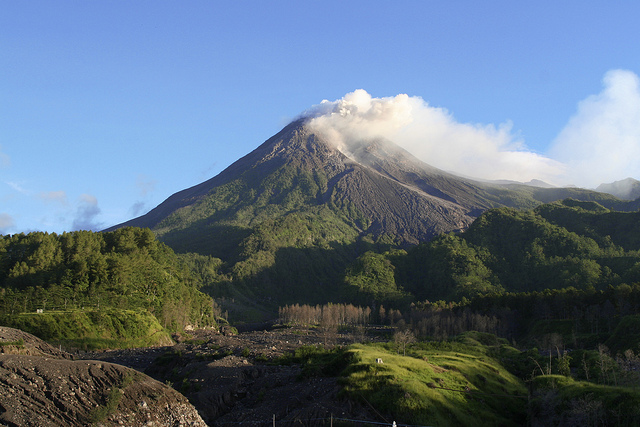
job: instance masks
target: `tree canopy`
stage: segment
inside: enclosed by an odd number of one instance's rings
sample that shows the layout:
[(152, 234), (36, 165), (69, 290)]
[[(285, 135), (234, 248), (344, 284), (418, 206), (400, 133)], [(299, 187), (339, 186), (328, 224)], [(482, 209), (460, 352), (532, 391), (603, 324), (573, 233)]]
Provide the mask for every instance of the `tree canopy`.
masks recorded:
[(158, 241), (149, 229), (126, 227), (112, 232), (98, 233), (87, 231), (78, 231), (60, 234), (39, 232), (0, 236), (0, 314), (14, 314), (42, 309), (68, 310), (72, 309), (116, 307), (122, 309), (144, 309), (155, 315), (164, 327), (174, 330), (189, 324), (207, 325), (214, 322), (214, 306), (211, 298), (199, 291), (201, 284), (198, 279), (169, 247)]

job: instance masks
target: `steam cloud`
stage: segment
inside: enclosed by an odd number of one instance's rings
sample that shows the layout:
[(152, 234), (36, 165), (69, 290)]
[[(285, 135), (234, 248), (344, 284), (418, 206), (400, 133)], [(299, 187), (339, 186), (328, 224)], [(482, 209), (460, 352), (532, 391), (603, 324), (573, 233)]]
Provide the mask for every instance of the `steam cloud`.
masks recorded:
[(348, 153), (350, 141), (381, 137), (391, 140), (430, 165), (449, 171), (484, 179), (507, 179), (523, 181), (534, 179), (550, 180), (562, 172), (562, 164), (527, 150), (523, 142), (511, 135), (511, 127), (509, 123), (498, 126), (458, 123), (446, 109), (433, 107), (419, 97), (410, 97), (404, 94), (386, 98), (372, 98), (365, 90), (357, 90), (334, 102), (324, 101), (307, 112), (307, 116), (313, 117), (309, 124), (338, 143), (340, 149)]
[(604, 77), (605, 88), (601, 94), (590, 96), (579, 104), (577, 113), (560, 133), (547, 156), (533, 152), (511, 132), (511, 124), (490, 125), (460, 123), (445, 109), (431, 106), (421, 98), (402, 94), (394, 97), (374, 98), (361, 88), (333, 102), (325, 101), (305, 112), (304, 116), (311, 118), (310, 125), (330, 138), (347, 155), (352, 141), (381, 137), (391, 140), (430, 165), (460, 174), (483, 179), (506, 179), (524, 182), (539, 179), (555, 185), (573, 184), (592, 188), (603, 182), (610, 182), (630, 176), (640, 177), (640, 109), (640, 98), (638, 77), (630, 71), (613, 70)]

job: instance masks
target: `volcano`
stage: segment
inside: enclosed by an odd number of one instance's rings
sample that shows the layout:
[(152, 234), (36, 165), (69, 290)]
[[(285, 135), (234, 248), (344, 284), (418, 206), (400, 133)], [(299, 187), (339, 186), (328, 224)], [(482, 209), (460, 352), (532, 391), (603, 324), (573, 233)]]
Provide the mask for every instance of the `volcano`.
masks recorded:
[(147, 214), (111, 228), (130, 226), (151, 228), (158, 238), (174, 250), (197, 262), (211, 294), (242, 302), (241, 312), (248, 313), (255, 308), (266, 312), (288, 303), (321, 303), (351, 299), (344, 285), (345, 275), (358, 258), (368, 252), (385, 253), (400, 251), (445, 233), (465, 230), (484, 211), (496, 207), (532, 208), (540, 204), (570, 197), (583, 200), (595, 200), (604, 205), (620, 202), (615, 196), (574, 188), (545, 188), (515, 183), (487, 183), (457, 176), (426, 164), (392, 142), (381, 138), (350, 139), (347, 145), (319, 131), (305, 118), (293, 122), (213, 178), (171, 196)]
[[(274, 136), (209, 180), (174, 194), (147, 214), (110, 228), (109, 230), (125, 226), (148, 227), (162, 240), (179, 251), (192, 251), (223, 255), (229, 252), (220, 249), (221, 232), (232, 239), (250, 235), (262, 222), (280, 220), (290, 215), (332, 216), (340, 229), (354, 239), (382, 240), (400, 246), (413, 245), (430, 239), (442, 233), (465, 230), (481, 212), (491, 208), (503, 206), (529, 208), (541, 203), (568, 197), (593, 199), (594, 192), (572, 188), (545, 188), (514, 184), (489, 184), (457, 176), (426, 164), (392, 142), (384, 139), (366, 139), (353, 141), (347, 146), (340, 146), (308, 125), (308, 120), (300, 119), (291, 123)], [(313, 242), (319, 236), (310, 236)]]

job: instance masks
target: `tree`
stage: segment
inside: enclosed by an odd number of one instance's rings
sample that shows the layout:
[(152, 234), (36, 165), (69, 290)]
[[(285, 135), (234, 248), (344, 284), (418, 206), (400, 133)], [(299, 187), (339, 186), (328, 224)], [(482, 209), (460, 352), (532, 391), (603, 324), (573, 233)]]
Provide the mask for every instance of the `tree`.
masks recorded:
[(416, 337), (410, 329), (406, 328), (407, 329), (398, 329), (394, 334), (394, 341), (398, 347), (401, 347), (403, 352), (403, 356), (406, 356), (406, 348), (407, 344), (416, 342)]

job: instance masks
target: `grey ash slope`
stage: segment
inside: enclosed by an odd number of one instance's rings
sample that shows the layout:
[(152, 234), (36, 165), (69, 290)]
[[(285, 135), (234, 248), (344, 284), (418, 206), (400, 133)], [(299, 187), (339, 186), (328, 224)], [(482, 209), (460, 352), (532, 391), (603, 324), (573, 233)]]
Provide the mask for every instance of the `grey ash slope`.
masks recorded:
[[(549, 189), (520, 185), (491, 185), (455, 176), (430, 166), (391, 142), (382, 140), (361, 141), (350, 146), (348, 155), (339, 150), (333, 143), (315, 132), (302, 119), (292, 123), (251, 152), (211, 179), (175, 194), (145, 215), (111, 228), (127, 226), (150, 227), (164, 241), (178, 251), (204, 252), (219, 255), (226, 252), (225, 245), (236, 244), (251, 234), (257, 225), (296, 213), (304, 213), (325, 218), (329, 216), (344, 225), (339, 233), (342, 239), (366, 238), (375, 241), (381, 240), (400, 245), (414, 244), (428, 240), (441, 233), (466, 229), (481, 212), (493, 207), (505, 206), (529, 208), (541, 203), (568, 197), (614, 203), (615, 197), (578, 189)], [(323, 240), (331, 240), (331, 236), (323, 236)]]

